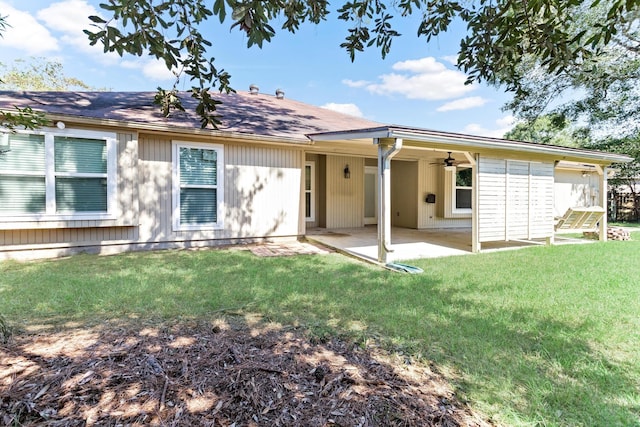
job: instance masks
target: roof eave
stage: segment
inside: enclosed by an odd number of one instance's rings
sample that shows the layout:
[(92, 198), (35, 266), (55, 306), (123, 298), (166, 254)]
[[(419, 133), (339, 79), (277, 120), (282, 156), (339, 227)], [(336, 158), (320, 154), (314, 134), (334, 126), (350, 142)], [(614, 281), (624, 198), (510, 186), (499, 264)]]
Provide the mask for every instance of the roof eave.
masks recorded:
[(400, 138), (420, 142), (442, 143), (454, 147), (489, 149), (495, 149), (549, 155), (558, 157), (596, 161), (604, 163), (624, 163), (632, 161), (631, 157), (625, 155), (539, 144), (486, 137), (433, 131), (427, 130), (389, 126), (383, 127), (311, 134), (306, 135), (313, 141), (327, 141), (374, 138)]
[(213, 129), (190, 128), (159, 124), (111, 119), (94, 118), (55, 113), (47, 113), (47, 117), (52, 121), (67, 121), (76, 124), (115, 127), (153, 133), (163, 133), (170, 132), (176, 134), (192, 135), (209, 137), (226, 138), (230, 138), (247, 141), (256, 142), (305, 146), (313, 144), (313, 140), (298, 138), (240, 133), (241, 132), (224, 131)]

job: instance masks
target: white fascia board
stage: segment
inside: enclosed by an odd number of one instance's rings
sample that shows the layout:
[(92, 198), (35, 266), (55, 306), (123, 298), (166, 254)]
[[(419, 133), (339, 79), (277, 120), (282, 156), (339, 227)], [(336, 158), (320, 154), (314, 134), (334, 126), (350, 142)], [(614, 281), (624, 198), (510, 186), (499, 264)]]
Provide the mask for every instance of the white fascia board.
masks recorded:
[(633, 159), (625, 155), (538, 144), (477, 136), (389, 126), (366, 129), (310, 134), (306, 135), (313, 141), (328, 141), (376, 138), (393, 138), (404, 139), (405, 141), (439, 143), (452, 147), (462, 147), (464, 152), (471, 148), (482, 149), (490, 149), (567, 157), (606, 163), (617, 163), (628, 162)]
[(352, 130), (344, 131), (326, 132), (307, 134), (306, 136), (312, 141), (332, 141), (345, 140), (390, 138), (389, 127), (378, 127), (380, 128), (375, 128)]

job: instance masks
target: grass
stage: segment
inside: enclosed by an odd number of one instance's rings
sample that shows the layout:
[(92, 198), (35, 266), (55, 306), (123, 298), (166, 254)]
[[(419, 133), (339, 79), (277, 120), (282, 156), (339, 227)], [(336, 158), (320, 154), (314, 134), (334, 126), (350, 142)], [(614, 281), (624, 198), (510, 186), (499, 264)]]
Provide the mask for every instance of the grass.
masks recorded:
[(632, 228), (636, 228), (640, 229), (640, 222), (611, 222), (607, 224), (610, 226), (619, 227)]
[(635, 241), (532, 248), (495, 253), (411, 262), (426, 272), (420, 275), (405, 275), (384, 271), (337, 255), (278, 258), (259, 258), (246, 251), (172, 251), (100, 257), (85, 255), (60, 260), (24, 263), (0, 262), (0, 311), (17, 329), (34, 324), (70, 321), (91, 322), (117, 318), (172, 319), (205, 319), (219, 315), (221, 310), (258, 313), (269, 320), (304, 326), (316, 335), (343, 334), (362, 342), (374, 338), (411, 357), (431, 361), (454, 382), (459, 396), (501, 424), (524, 426), (640, 426), (640, 266), (640, 233), (634, 233)]

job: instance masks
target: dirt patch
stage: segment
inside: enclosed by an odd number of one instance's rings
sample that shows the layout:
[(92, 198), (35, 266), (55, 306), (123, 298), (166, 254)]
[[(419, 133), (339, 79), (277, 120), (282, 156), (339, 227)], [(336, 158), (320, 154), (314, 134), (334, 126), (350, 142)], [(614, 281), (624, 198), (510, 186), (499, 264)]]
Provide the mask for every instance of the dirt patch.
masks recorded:
[(78, 425), (267, 426), (484, 426), (490, 425), (456, 400), (448, 384), (428, 368), (374, 349), (364, 350), (350, 343), (336, 339), (321, 343), (313, 343), (297, 330), (263, 325), (235, 324), (220, 321), (212, 324), (184, 324), (156, 327), (103, 325), (36, 334), (19, 334), (8, 344), (0, 345), (0, 423), (11, 425), (73, 426)]
[(268, 243), (251, 246), (250, 250), (254, 255), (262, 257), (284, 256), (305, 255), (322, 255), (334, 252), (327, 248), (305, 242), (290, 242), (286, 243)]

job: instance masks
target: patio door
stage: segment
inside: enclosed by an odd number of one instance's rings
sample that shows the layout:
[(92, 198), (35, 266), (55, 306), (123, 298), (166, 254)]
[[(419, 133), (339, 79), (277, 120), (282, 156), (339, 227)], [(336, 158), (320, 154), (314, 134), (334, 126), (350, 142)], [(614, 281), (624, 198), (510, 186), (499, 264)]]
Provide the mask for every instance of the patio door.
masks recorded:
[(365, 166), (364, 185), (364, 224), (377, 224), (377, 208), (378, 186), (377, 174), (378, 170), (377, 166)]

